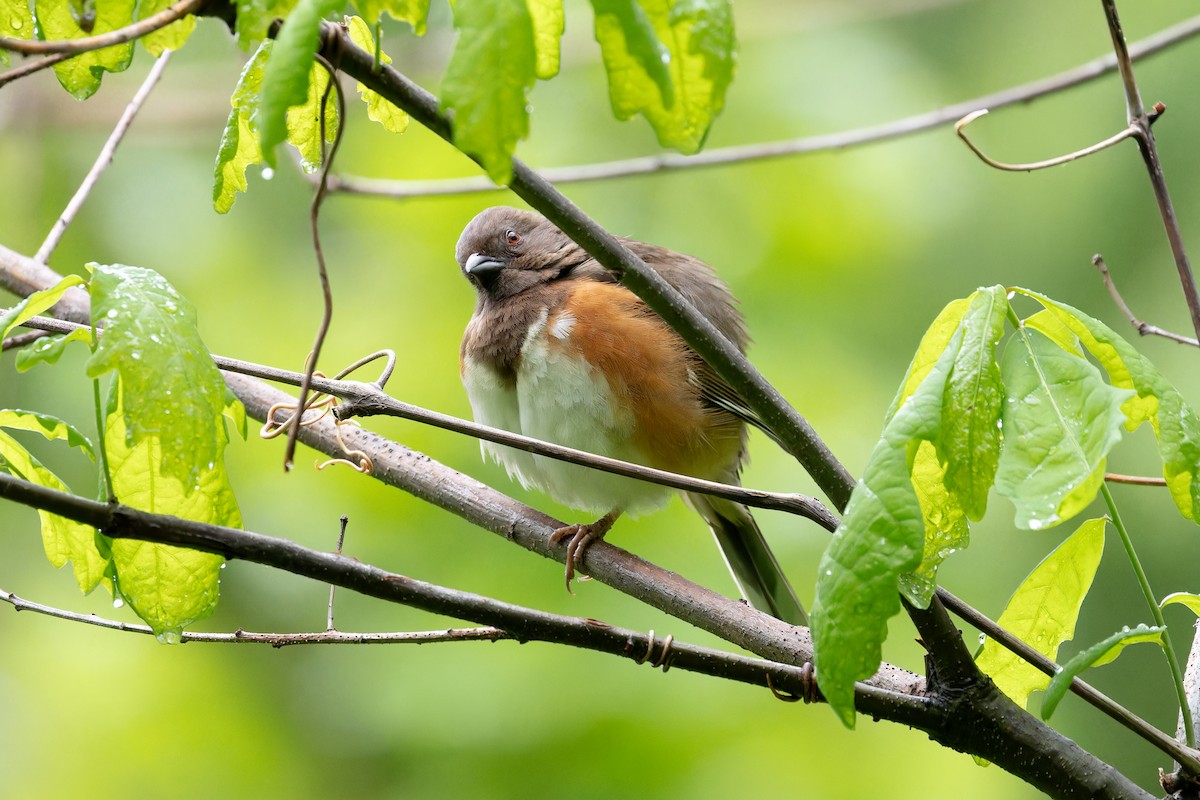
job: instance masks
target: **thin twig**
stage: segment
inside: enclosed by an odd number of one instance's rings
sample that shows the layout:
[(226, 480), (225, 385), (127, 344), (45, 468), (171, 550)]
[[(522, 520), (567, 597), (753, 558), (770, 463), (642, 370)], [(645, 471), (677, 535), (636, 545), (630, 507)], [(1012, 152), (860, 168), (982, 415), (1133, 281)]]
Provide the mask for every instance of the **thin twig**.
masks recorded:
[(1165, 487), (1167, 483), (1165, 479), (1160, 477), (1140, 476), (1112, 473), (1105, 473), (1104, 480), (1111, 483), (1117, 483), (1135, 485)]
[[(1200, 295), (1192, 272), (1179, 225), (1160, 162), (1151, 125), (1152, 118), (1145, 111), (1133, 71), (1132, 57), (1126, 43), (1114, 0), (1101, 0), (1111, 36), (1126, 100), (1128, 126), (1138, 129), (1136, 137), (1148, 174), (1180, 280), (1181, 286), (1197, 338), (1200, 339)], [(1163, 107), (1156, 105), (1155, 114), (1161, 113)]]
[(36, 60), (27, 62), (10, 70), (0, 73), (0, 87), (19, 79), (51, 67), (74, 56), (74, 54), (55, 54)]
[(93, 36), (71, 39), (47, 41), (28, 40), (9, 37), (0, 37), (0, 49), (27, 55), (58, 54), (66, 57), (127, 43), (165, 27), (200, 8), (208, 0), (178, 0), (180, 1), (155, 14), (118, 29)]
[(138, 112), (160, 78), (171, 56), (171, 50), (164, 50), (131, 100), (102, 148), (96, 160), (62, 213), (53, 226), (34, 257), (37, 262), (46, 263), (57, 246), (66, 230), (90, 194), (104, 170), (111, 164), (116, 150)]
[[(374, 383), (334, 380), (313, 376), (311, 384), (316, 391), (344, 400), (335, 413), (342, 420), (357, 416), (394, 416), (572, 463), (681, 490), (722, 497), (754, 507), (791, 513), (814, 521), (830, 532), (836, 530), (840, 519), (816, 498), (798, 493), (779, 493), (705, 480), (593, 454), (472, 422), (403, 402), (386, 394)], [(246, 375), (298, 387), (305, 376), (301, 373), (214, 355), (213, 361), (222, 371)], [(22, 326), (58, 333), (68, 333), (82, 325), (46, 317), (35, 316), (24, 322)], [(355, 362), (360, 366), (372, 357)]]
[(1200, 341), (1164, 329), (1137, 319), (1119, 292), (1103, 258), (1100, 254), (1095, 254), (1092, 260), (1093, 265), (1097, 268), (1108, 291), (1114, 302), (1122, 312), (1133, 327), (1143, 336), (1154, 335), (1196, 347), (1200, 347)]
[[(331, 632), (335, 631), (334, 613), (334, 605), (336, 586), (331, 583), (328, 603), (326, 631)], [(346, 530), (348, 523), (348, 516), (343, 514), (340, 518), (340, 528), (335, 553), (341, 556), (344, 544)]]
[(1120, 142), (1138, 135), (1134, 127), (1129, 127), (1114, 135), (1091, 146), (1056, 157), (1036, 162), (1018, 163), (1008, 163), (994, 159), (986, 154), (969, 139), (964, 131), (965, 127), (990, 112), (988, 108), (982, 108), (967, 115), (954, 124), (955, 133), (975, 155), (991, 167), (1004, 171), (1029, 172), (1053, 167), (1068, 163), (1102, 151)]
[[(336, 68), (326, 59), (318, 54), (315, 60), (327, 71), (329, 79), (318, 105), (319, 130), (318, 134), (321, 147), (322, 167), (310, 211), (310, 223), (314, 252), (317, 262), (323, 302), (322, 315), (313, 346), (306, 361), (304, 378), (301, 382), (297, 407), (305, 408), (313, 377), (322, 347), (331, 323), (333, 311), (333, 298), (319, 230), (319, 212), (327, 192), (327, 178), (334, 158), (340, 145), (346, 123), (345, 103)], [(331, 147), (326, 148), (326, 106), (331, 90), (335, 94), (338, 111), (338, 127)], [(302, 415), (296, 414), (289, 425), (284, 460), (284, 471), (292, 469), (296, 443)]]
[[(605, 180), (668, 171), (709, 167), (850, 148), (895, 139), (951, 124), (965, 115), (980, 108), (996, 109), (1033, 100), (1087, 83), (1116, 69), (1116, 57), (1109, 54), (1050, 77), (927, 112), (878, 125), (829, 134), (778, 141), (711, 149), (692, 156), (664, 154), (600, 163), (539, 169), (540, 174), (551, 183), (560, 184)], [(330, 190), (400, 199), (493, 192), (503, 190), (484, 176), (434, 180), (384, 180), (342, 175), (329, 175)], [(1134, 43), (1130, 48), (1131, 57), (1138, 59), (1153, 55), (1200, 33), (1200, 16), (1196, 16)]]
[(17, 335), (4, 339), (0, 343), (0, 352), (22, 347), (48, 335), (45, 331), (32, 331), (27, 333)]
[[(421, 644), (439, 642), (478, 641), (492, 641), (515, 638), (510, 634), (494, 626), (421, 631), (356, 633), (330, 630), (320, 632), (280, 633), (253, 632), (240, 629), (229, 633), (183, 631), (180, 642), (235, 643), (251, 643), (268, 644), (274, 647), (315, 644)], [(100, 617), (94, 614), (83, 614), (36, 603), (0, 588), (0, 601), (7, 602), (18, 611), (29, 611), (64, 620), (125, 632), (153, 635), (154, 631), (149, 626), (124, 622)]]

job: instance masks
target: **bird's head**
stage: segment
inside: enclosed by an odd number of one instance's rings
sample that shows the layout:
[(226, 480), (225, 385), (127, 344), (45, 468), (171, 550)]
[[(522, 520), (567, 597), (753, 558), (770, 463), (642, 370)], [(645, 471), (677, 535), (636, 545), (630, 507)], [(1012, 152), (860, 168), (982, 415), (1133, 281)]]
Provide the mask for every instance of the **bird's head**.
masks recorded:
[(501, 300), (521, 293), (530, 288), (562, 277), (589, 257), (559, 229), (539, 214), (510, 207), (492, 207), (480, 213), (466, 226), (457, 243), (456, 258), (464, 274), (480, 293), (494, 300)]

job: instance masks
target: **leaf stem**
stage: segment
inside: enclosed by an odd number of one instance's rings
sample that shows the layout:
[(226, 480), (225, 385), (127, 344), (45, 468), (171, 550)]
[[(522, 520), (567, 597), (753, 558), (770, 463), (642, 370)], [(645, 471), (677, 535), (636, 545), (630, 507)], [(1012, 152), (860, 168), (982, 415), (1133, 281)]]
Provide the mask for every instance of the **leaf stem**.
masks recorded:
[(1191, 710), (1186, 695), (1182, 674), (1161, 609), (1156, 600), (1146, 575), (1107, 484), (1101, 483), (1101, 492), (1106, 503), (1114, 526), (1120, 536), (1139, 584), (1145, 597), (1156, 625), (1163, 627), (1162, 645), (1177, 693), (1187, 746), (1196, 748), (1196, 739)]
[[(106, 448), (106, 435), (105, 417), (101, 397), (99, 377), (92, 380), (95, 412), (98, 436), (97, 441), (98, 466), (101, 478), (101, 488), (107, 501), (111, 503), (115, 502), (116, 498), (109, 469), (109, 461)], [(93, 326), (93, 342), (96, 341), (96, 333)]]

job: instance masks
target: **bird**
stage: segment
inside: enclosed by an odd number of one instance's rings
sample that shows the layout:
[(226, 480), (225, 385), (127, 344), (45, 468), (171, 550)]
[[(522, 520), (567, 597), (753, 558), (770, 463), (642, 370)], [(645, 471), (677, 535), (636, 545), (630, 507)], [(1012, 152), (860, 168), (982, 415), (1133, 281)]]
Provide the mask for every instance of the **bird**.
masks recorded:
[[(454, 251), (462, 273), (476, 290), (476, 304), (460, 345), (460, 373), (475, 420), (482, 424), (601, 455), (705, 479), (738, 485), (747, 454), (747, 422), (766, 429), (734, 391), (652, 310), (551, 221), (534, 212), (499, 205), (480, 212), (465, 226)], [(653, 510), (667, 503), (673, 489), (482, 441), (482, 452), (504, 466), (511, 477), (575, 509), (604, 513), (592, 523), (567, 525), (552, 534), (552, 544), (566, 543), (567, 590), (587, 546), (605, 536), (620, 516)], [(807, 625), (807, 616), (748, 508), (737, 501), (685, 491), (682, 497), (708, 524), (743, 597), (751, 606), (795, 625)], [(749, 336), (733, 295), (711, 267), (699, 259), (647, 243), (620, 239), (744, 352)]]

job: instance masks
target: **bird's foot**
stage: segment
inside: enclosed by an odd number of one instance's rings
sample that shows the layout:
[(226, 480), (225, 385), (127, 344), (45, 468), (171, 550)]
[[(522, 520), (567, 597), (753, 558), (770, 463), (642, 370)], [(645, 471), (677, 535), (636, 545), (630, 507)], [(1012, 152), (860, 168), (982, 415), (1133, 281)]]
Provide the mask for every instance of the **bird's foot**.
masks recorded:
[(620, 510), (613, 510), (594, 522), (572, 524), (558, 529), (551, 534), (550, 543), (555, 546), (566, 540), (565, 575), (565, 582), (568, 592), (572, 592), (571, 586), (577, 567), (581, 566), (581, 560), (585, 551), (593, 542), (604, 538), (620, 515)]

